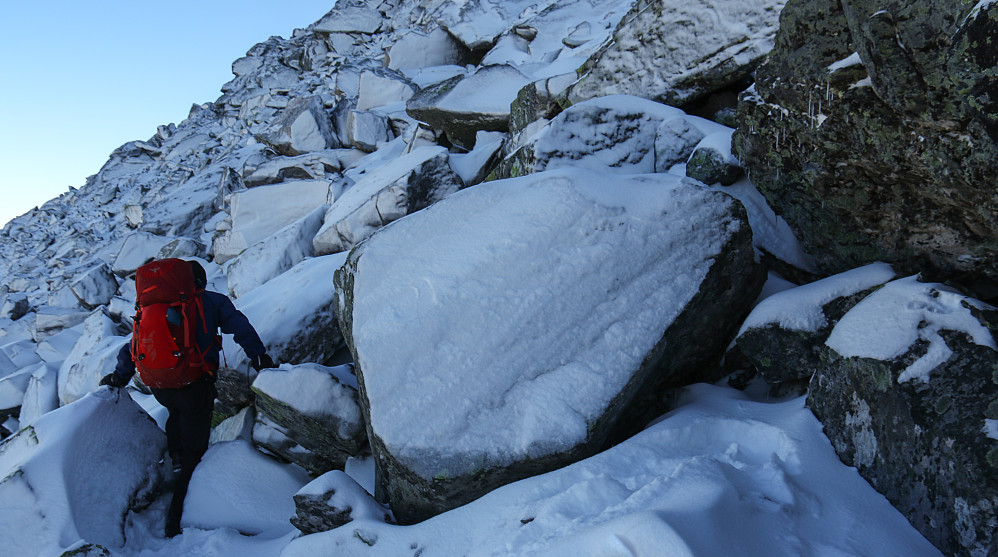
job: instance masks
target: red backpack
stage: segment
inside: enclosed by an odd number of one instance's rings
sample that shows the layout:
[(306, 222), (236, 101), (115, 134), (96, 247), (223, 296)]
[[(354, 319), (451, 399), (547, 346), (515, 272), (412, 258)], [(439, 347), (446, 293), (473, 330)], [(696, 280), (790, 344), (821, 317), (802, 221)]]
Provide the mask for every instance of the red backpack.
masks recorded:
[(202, 290), (197, 288), (190, 263), (180, 259), (162, 259), (143, 265), (136, 272), (137, 299), (131, 348), (132, 358), (143, 383), (152, 388), (178, 388), (191, 383), (211, 370), (194, 340), (198, 322), (204, 328), (204, 311), (201, 299)]

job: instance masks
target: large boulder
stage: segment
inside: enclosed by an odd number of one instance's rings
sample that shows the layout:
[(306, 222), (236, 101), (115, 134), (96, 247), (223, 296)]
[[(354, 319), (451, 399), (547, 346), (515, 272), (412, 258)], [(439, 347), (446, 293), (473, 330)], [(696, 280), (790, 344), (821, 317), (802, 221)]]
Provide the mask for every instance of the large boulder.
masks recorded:
[(742, 324), (737, 339), (737, 346), (767, 382), (772, 386), (806, 384), (817, 370), (825, 365), (823, 343), (841, 317), (874, 289), (895, 278), (895, 274), (888, 264), (876, 263), (773, 294), (760, 302)]
[(685, 139), (691, 134), (699, 140), (707, 133), (724, 132), (725, 127), (699, 118), (689, 117), (680, 109), (630, 95), (612, 95), (580, 103), (567, 108), (532, 134), (522, 133), (519, 139), (520, 145), (503, 159), (498, 169), (493, 173), (493, 177), (514, 177), (535, 172), (569, 166), (632, 174), (669, 170), (665, 162), (685, 162), (696, 144)]
[(325, 108), (321, 98), (316, 96), (295, 99), (286, 107), (280, 117), (264, 131), (256, 135), (261, 142), (265, 143), (281, 154), (290, 156), (341, 147), (331, 119)]
[(381, 227), (408, 214), (424, 208), (455, 192), (463, 186), (462, 180), (452, 169), (448, 163), (448, 152), (444, 147), (428, 146), (418, 148), (364, 175), (335, 201), (326, 213), (323, 225), (313, 239), (314, 252), (319, 255), (341, 252), (349, 249)]
[(254, 244), (266, 239), (283, 228), (296, 222), (327, 203), (331, 183), (324, 180), (299, 180), (252, 188), (234, 193), (229, 196), (228, 219), (217, 226), (218, 232), (213, 240), (212, 251), (216, 262), (223, 263), (232, 259)]
[(998, 245), (994, 240), (998, 212), (988, 209), (998, 203), (994, 160), (998, 159), (998, 78), (994, 73), (996, 49), (988, 45), (998, 31), (998, 7), (993, 3), (931, 1), (915, 3), (898, 0), (790, 0), (783, 12), (776, 48), (757, 72), (754, 91), (743, 96), (737, 133), (734, 138), (736, 154), (775, 210), (790, 223), (824, 272), (839, 272), (874, 260), (887, 261), (904, 274), (929, 272), (935, 280), (957, 281), (990, 299), (998, 273)]
[(118, 284), (108, 265), (102, 263), (84, 272), (70, 283), (70, 288), (72, 292), (83, 306), (89, 310), (101, 305), (107, 305), (118, 290)]
[[(349, 457), (355, 455), (366, 443), (366, 435), (357, 398), (356, 383), (347, 366), (329, 368), (315, 364), (300, 364), (292, 367), (286, 364), (278, 368), (261, 371), (253, 382), (256, 408), (285, 430), (290, 438), (305, 448), (322, 456), (335, 467), (342, 468)], [(323, 473), (329, 471), (309, 469), (313, 473)]]
[[(466, 148), (472, 148), (477, 131), (505, 131), (509, 129), (510, 107), (520, 89), (532, 80), (511, 65), (482, 66), (469, 76), (459, 75), (421, 90), (407, 101), (406, 111), (410, 116), (446, 133), (451, 142)], [(481, 94), (482, 90), (490, 92), (486, 95)]]
[(11, 555), (55, 555), (83, 540), (122, 550), (125, 540), (126, 517), (130, 510), (140, 509), (151, 502), (164, 477), (165, 467), (159, 463), (166, 453), (166, 437), (145, 411), (126, 392), (104, 388), (70, 405), (45, 414), (0, 445), (0, 498), (4, 503), (6, 518), (0, 522), (0, 537), (4, 542), (4, 552)]
[(917, 282), (916, 277), (893, 280), (861, 301), (838, 321), (825, 342), (825, 362), (812, 379), (808, 402), (844, 463), (853, 466), (899, 509), (922, 534), (945, 553), (952, 555), (993, 555), (998, 545), (998, 408), (998, 350), (994, 331), (998, 310), (937, 284)]
[(113, 371), (119, 350), (128, 342), (127, 338), (118, 335), (116, 325), (102, 308), (93, 311), (83, 323), (83, 333), (60, 367), (58, 378), (58, 392), (60, 404), (64, 405), (72, 402), (95, 390), (98, 386), (99, 381), (104, 375)]
[(676, 106), (680, 106), (745, 79), (771, 50), (785, 0), (706, 0), (699, 2), (686, 2), (679, 0), (638, 0), (622, 19), (611, 40), (580, 69), (582, 77), (570, 90), (568, 96), (573, 103), (609, 94), (631, 94)]
[(336, 275), (338, 314), (356, 365), (369, 437), (376, 458), (379, 500), (389, 502), (399, 522), (412, 523), (466, 503), (500, 485), (564, 465), (595, 453), (620, 436), (632, 433), (663, 410), (662, 393), (665, 388), (713, 378), (704, 371), (729, 342), (761, 286), (763, 273), (755, 261), (743, 207), (728, 196), (674, 175), (614, 176), (586, 171), (564, 169), (474, 186), (385, 228), (355, 248)]

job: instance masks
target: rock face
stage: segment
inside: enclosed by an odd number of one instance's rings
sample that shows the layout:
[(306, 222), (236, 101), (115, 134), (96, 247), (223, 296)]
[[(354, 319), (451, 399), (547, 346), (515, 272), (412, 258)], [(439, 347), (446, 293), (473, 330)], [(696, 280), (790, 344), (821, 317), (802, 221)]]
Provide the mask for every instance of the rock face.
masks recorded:
[(993, 74), (997, 50), (988, 45), (998, 31), (998, 7), (993, 3), (920, 2), (849, 0), (789, 1), (783, 13), (775, 50), (759, 69), (754, 93), (742, 96), (739, 127), (734, 139), (736, 153), (775, 210), (785, 217), (825, 272), (838, 272), (875, 260), (889, 261), (906, 274), (924, 271), (985, 291), (974, 281), (998, 279), (998, 247), (993, 236), (998, 222), (995, 164), (998, 153), (998, 78)]
[(582, 67), (580, 81), (571, 88), (568, 96), (573, 103), (609, 94), (627, 94), (639, 96), (680, 107), (713, 91), (735, 83), (748, 76), (770, 50), (779, 24), (779, 14), (786, 0), (710, 0), (692, 3), (673, 0), (642, 0), (636, 2), (617, 28), (611, 41)]
[(956, 555), (991, 555), (998, 542), (994, 526), (998, 518), (998, 350), (994, 331), (998, 310), (939, 285), (918, 282), (915, 277), (890, 280), (892, 273), (884, 264), (875, 264), (777, 294), (759, 304), (747, 320), (737, 343), (770, 383), (810, 378), (808, 403), (843, 461), (856, 469), (944, 553)]
[(660, 411), (663, 388), (706, 378), (702, 371), (729, 340), (761, 281), (742, 207), (729, 197), (673, 175), (613, 176), (614, 189), (604, 185), (611, 175), (566, 169), (478, 185), (383, 229), (353, 250), (337, 276), (339, 317), (356, 362), (364, 411), (377, 466), (379, 500), (389, 502), (399, 522), (416, 522), (465, 503), (502, 484), (565, 465), (602, 449), (617, 436), (635, 431)]

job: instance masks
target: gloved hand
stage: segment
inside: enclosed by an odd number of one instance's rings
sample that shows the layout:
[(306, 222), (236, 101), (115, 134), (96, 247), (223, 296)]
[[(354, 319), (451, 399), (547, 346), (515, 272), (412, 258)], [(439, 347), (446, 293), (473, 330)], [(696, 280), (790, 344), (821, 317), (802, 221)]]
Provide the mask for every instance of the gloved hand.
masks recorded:
[(256, 356), (252, 358), (250, 364), (253, 369), (258, 372), (264, 369), (269, 368), (273, 368), (277, 367), (276, 365), (270, 356), (266, 354), (261, 354), (263, 355)]
[(116, 388), (120, 388), (124, 387), (129, 383), (130, 379), (126, 379), (116, 373), (113, 372), (106, 375), (100, 380), (99, 385), (103, 386), (106, 385)]

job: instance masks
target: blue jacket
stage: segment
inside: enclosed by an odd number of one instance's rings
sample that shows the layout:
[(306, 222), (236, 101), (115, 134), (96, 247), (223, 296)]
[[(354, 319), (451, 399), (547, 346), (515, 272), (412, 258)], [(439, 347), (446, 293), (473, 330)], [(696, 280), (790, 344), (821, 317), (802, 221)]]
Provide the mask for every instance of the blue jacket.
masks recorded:
[[(266, 349), (258, 334), (244, 314), (238, 310), (227, 296), (213, 291), (204, 291), (201, 295), (207, 333), (200, 323), (196, 324), (195, 342), (202, 352), (206, 361), (214, 368), (218, 368), (220, 345), (215, 338), (219, 329), (226, 334), (232, 334), (236, 343), (241, 346), (249, 358), (265, 354)], [(115, 373), (124, 378), (130, 379), (135, 374), (135, 366), (131, 356), (131, 341), (118, 352)]]

